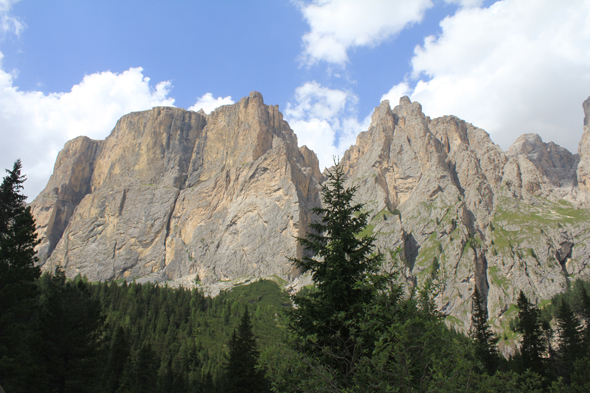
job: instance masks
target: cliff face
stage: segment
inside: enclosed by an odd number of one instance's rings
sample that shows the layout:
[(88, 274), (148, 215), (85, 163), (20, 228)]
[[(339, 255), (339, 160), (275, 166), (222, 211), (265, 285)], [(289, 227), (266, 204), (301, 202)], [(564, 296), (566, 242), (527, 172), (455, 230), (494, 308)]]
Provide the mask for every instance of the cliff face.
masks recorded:
[(260, 93), (253, 93), (236, 104), (220, 108), (208, 116), (176, 108), (155, 108), (149, 111), (129, 114), (120, 120), (109, 137), (102, 141), (79, 138), (69, 142), (59, 156), (47, 188), (31, 203), (43, 242), (39, 249), (39, 256), (45, 270), (61, 264), (69, 277), (82, 273), (92, 280), (109, 280), (121, 278), (141, 278), (159, 281), (191, 276), (208, 283), (246, 276), (276, 275), (289, 280), (295, 274), (287, 258), (302, 254), (293, 236), (303, 236), (310, 218), (310, 208), (319, 205), (317, 157), (305, 148), (298, 150), (296, 137), (276, 107), (265, 106)]
[[(42, 242), (37, 252), (45, 270), (61, 264), (69, 277), (82, 273), (92, 280), (132, 279), (189, 283), (196, 278), (206, 285), (248, 277), (278, 276), (290, 282), (298, 276), (287, 258), (303, 255), (294, 237), (304, 236), (308, 224), (314, 220), (310, 209), (320, 205), (319, 182), (323, 181), (315, 153), (305, 147), (297, 148), (297, 139), (276, 106), (267, 106), (257, 92), (235, 104), (219, 108), (209, 115), (175, 108), (158, 108), (124, 116), (104, 142), (81, 137), (68, 142), (57, 158), (54, 173), (46, 188), (32, 204)], [(481, 290), (493, 324), (500, 331), (516, 313), (515, 304), (520, 289), (532, 300), (541, 302), (562, 291), (573, 278), (589, 278), (590, 240), (590, 99), (583, 104), (586, 117), (578, 156), (533, 134), (522, 135), (506, 153), (493, 143), (486, 132), (453, 116), (431, 119), (423, 114), (421, 106), (405, 97), (392, 109), (386, 100), (374, 112), (371, 125), (341, 159), (350, 184), (358, 187), (356, 197), (372, 214), (368, 230), (377, 235), (377, 247), (388, 256), (386, 269), (402, 269), (404, 280), (417, 285), (432, 279), (437, 285), (437, 304), (458, 329), (469, 329), (472, 296), (475, 285)]]
[(506, 153), (493, 143), (486, 132), (453, 116), (431, 119), (423, 114), (420, 105), (404, 97), (394, 109), (385, 101), (375, 111), (370, 128), (357, 136), (357, 143), (346, 152), (342, 161), (348, 176), (348, 184), (358, 186), (357, 199), (372, 210), (371, 230), (377, 235), (378, 247), (388, 255), (390, 264), (403, 267), (404, 277), (408, 282), (421, 284), (430, 279), (439, 284), (437, 302), (442, 311), (452, 316), (447, 319), (461, 329), (469, 329), (471, 306), (470, 298), (476, 283), (487, 303), (492, 322), (499, 330), (515, 312), (514, 304), (521, 288), (532, 300), (542, 301), (563, 290), (569, 280), (578, 277), (590, 278), (590, 271), (586, 267), (590, 254), (590, 225), (586, 190), (577, 186), (588, 176), (577, 168), (590, 161), (590, 146), (585, 145), (590, 129), (586, 126), (579, 157), (552, 143), (544, 143), (538, 135), (522, 135)]

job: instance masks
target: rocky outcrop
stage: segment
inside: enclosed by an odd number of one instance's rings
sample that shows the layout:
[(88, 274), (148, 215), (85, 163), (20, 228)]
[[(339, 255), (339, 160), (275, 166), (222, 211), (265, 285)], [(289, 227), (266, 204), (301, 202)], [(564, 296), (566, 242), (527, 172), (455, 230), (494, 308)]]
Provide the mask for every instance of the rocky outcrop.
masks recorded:
[(546, 143), (536, 134), (526, 134), (519, 137), (509, 149), (507, 155), (510, 159), (505, 168), (504, 182), (515, 195), (529, 201), (531, 196), (539, 196), (554, 200), (565, 198), (571, 201), (575, 200), (577, 182), (576, 173), (579, 157), (552, 142)]
[(53, 176), (45, 190), (32, 204), (43, 242), (38, 252), (45, 270), (61, 264), (69, 277), (80, 273), (92, 280), (135, 279), (172, 280), (191, 275), (205, 283), (234, 279), (243, 276), (276, 275), (287, 280), (296, 274), (287, 258), (302, 255), (294, 236), (303, 236), (311, 217), (311, 208), (318, 205), (318, 161), (313, 152), (297, 146), (297, 139), (276, 107), (264, 105), (261, 94), (255, 92), (233, 105), (221, 107), (209, 115), (175, 108), (159, 108), (127, 115), (120, 120), (109, 137), (102, 142), (79, 138), (68, 143), (58, 158)]
[(57, 158), (54, 168), (54, 172), (45, 188), (32, 204), (32, 212), (35, 217), (41, 242), (38, 248), (38, 256), (42, 264), (52, 254), (69, 222), (74, 211), (80, 202), (91, 190), (91, 182), (95, 161), (102, 149), (101, 143), (82, 136), (67, 142)]

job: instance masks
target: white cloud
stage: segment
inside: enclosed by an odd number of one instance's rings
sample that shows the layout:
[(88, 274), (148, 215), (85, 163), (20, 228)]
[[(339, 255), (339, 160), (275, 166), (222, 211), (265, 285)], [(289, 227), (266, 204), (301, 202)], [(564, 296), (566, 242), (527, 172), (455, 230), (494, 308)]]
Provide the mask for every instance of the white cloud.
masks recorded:
[[(410, 98), (421, 103), (426, 114), (432, 117), (451, 114), (456, 115), (488, 131), (495, 142), (505, 149), (521, 134), (531, 132), (540, 134), (545, 141), (553, 141), (575, 152), (581, 136), (583, 115), (581, 103), (590, 93), (590, 4), (587, 0), (569, 0), (565, 2), (550, 0), (506, 0), (497, 2), (488, 8), (463, 7), (453, 16), (447, 17), (441, 22), (442, 34), (438, 37), (426, 37), (423, 47), (417, 47), (412, 61), (413, 77), (419, 79)], [(393, 87), (386, 96), (408, 89), (406, 82)]]
[(315, 81), (304, 84), (295, 90), (295, 104), (288, 103), (285, 112), (285, 117), (296, 134), (298, 138), (299, 145), (306, 145), (317, 154), (321, 170), (325, 167), (333, 165), (333, 156), (342, 157), (345, 150), (355, 143), (356, 135), (362, 130), (368, 128), (368, 122), (366, 118), (363, 124), (359, 123), (355, 116), (355, 106), (358, 100), (351, 92), (324, 87)]
[(364, 46), (374, 46), (397, 34), (407, 26), (421, 21), (426, 10), (433, 6), (433, 2), (429, 0), (314, 0), (311, 4), (300, 3), (301, 10), (311, 30), (303, 36), (304, 47), (303, 60), (307, 65), (312, 65), (320, 61), (341, 65), (345, 64), (348, 59), (347, 51), (352, 48)]
[(22, 159), (24, 172), (28, 178), (25, 187), (25, 193), (31, 201), (43, 188), (52, 172), (56, 157), (66, 141), (80, 135), (85, 135), (95, 139), (102, 139), (108, 135), (120, 117), (130, 112), (149, 109), (155, 106), (173, 106), (174, 100), (168, 97), (171, 86), (169, 82), (160, 82), (154, 87), (150, 86), (149, 78), (143, 76), (141, 68), (132, 68), (122, 73), (104, 72), (85, 76), (81, 82), (73, 87), (70, 92), (46, 94), (38, 91), (21, 92), (14, 84), (14, 76), (0, 69), (0, 137), (3, 142), (0, 145), (0, 169), (12, 168), (13, 162), (18, 158)]
[(445, 0), (446, 3), (459, 5), (460, 7), (464, 7), (468, 8), (473, 7), (480, 7), (483, 2), (483, 0)]
[(213, 98), (212, 93), (205, 93), (202, 97), (198, 98), (196, 103), (187, 110), (198, 111), (202, 108), (206, 114), (208, 114), (218, 107), (225, 105), (229, 105), (234, 103), (231, 96)]
[(0, 0), (0, 30), (2, 38), (6, 35), (11, 33), (18, 36), (25, 27), (24, 23), (16, 17), (10, 15), (10, 11), (13, 5), (21, 0)]
[(411, 94), (412, 90), (407, 82), (403, 82), (394, 86), (385, 94), (381, 97), (381, 101), (385, 100), (389, 100), (390, 106), (394, 107), (398, 103), (400, 98), (404, 96), (408, 96)]

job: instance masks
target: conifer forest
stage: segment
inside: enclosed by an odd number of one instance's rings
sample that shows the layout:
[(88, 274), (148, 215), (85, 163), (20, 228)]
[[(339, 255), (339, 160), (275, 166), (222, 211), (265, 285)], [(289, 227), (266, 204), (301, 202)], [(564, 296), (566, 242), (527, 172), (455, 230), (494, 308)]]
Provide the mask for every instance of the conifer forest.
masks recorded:
[(373, 235), (359, 236), (367, 226), (367, 215), (362, 204), (354, 203), (354, 188), (344, 188), (344, 171), (336, 164), (323, 187), (323, 207), (314, 209), (320, 220), (312, 224), (306, 238), (298, 239), (309, 254), (291, 261), (303, 273), (311, 274), (314, 284), (290, 296), (279, 279), (256, 281), (209, 298), (200, 290), (130, 282), (90, 282), (84, 277), (67, 278), (61, 268), (41, 274), (35, 255), (36, 237), (34, 220), (22, 194), (21, 162), (17, 160), (0, 185), (0, 384), (6, 393), (29, 392), (67, 393), (230, 392), (590, 392), (590, 284), (573, 280), (567, 290), (540, 307), (521, 292), (517, 303), (518, 313), (505, 333), (516, 340), (513, 355), (506, 358), (498, 348), (500, 337), (491, 328), (484, 302), (476, 286), (472, 299), (472, 323), (469, 332), (458, 332), (445, 325), (445, 315), (438, 311), (433, 302), (439, 283), (433, 280), (421, 286), (400, 282), (395, 260), (385, 267), (385, 256), (375, 249)]

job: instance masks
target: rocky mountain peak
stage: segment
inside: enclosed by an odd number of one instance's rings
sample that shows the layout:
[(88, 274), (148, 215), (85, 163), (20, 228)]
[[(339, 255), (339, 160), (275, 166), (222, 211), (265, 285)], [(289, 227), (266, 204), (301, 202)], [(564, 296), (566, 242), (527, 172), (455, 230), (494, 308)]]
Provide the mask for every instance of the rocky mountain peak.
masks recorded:
[(308, 149), (298, 149), (295, 135), (275, 106), (265, 106), (261, 93), (254, 92), (236, 104), (220, 107), (208, 115), (176, 108), (158, 107), (147, 111), (132, 113), (121, 118), (110, 135), (103, 142), (80, 138), (69, 142), (59, 156), (51, 179), (45, 190), (32, 204), (42, 241), (38, 254), (45, 269), (60, 264), (69, 276), (84, 274), (92, 280), (109, 280), (124, 277), (159, 281), (192, 277), (207, 283), (247, 276), (276, 275), (287, 279), (294, 274), (288, 258), (302, 253), (294, 237), (304, 235), (311, 216), (311, 208), (319, 204), (318, 188), (319, 170), (317, 156)]

